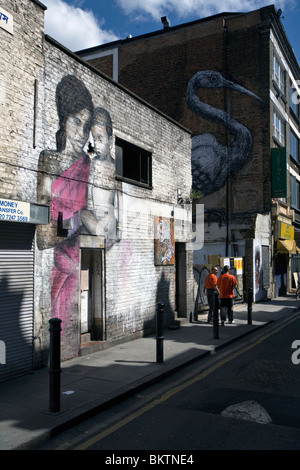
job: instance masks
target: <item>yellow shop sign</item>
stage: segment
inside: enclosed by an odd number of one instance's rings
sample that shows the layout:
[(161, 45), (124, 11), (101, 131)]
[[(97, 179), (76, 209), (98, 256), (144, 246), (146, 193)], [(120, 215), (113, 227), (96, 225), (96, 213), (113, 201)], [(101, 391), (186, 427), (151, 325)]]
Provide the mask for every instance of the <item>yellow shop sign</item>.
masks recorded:
[(281, 222), (279, 222), (278, 225), (278, 238), (283, 239), (294, 240), (294, 226)]

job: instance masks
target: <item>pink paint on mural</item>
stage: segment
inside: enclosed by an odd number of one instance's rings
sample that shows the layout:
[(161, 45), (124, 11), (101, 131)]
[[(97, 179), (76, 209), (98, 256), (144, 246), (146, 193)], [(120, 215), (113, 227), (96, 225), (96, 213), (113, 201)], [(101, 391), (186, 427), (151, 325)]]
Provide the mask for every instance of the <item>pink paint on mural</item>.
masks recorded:
[(133, 250), (130, 243), (126, 241), (124, 241), (121, 254), (120, 261), (119, 274), (120, 272), (120, 279), (122, 280), (123, 286), (124, 287), (127, 283), (129, 279), (129, 275), (130, 271), (129, 266), (132, 264), (133, 260)]
[(90, 165), (90, 158), (86, 155), (84, 155), (75, 163), (53, 183), (52, 190), (52, 204), (51, 211), (53, 220), (58, 220), (58, 212), (63, 212), (63, 219), (66, 220), (72, 218), (76, 212), (87, 207), (87, 182), (89, 177)]
[(73, 238), (73, 243), (69, 240), (65, 243), (63, 243), (55, 248), (55, 266), (52, 272), (51, 279), (51, 316), (61, 318), (62, 322), (62, 335), (64, 332), (65, 322), (72, 312), (72, 306), (78, 290), (78, 276), (79, 254), (79, 247), (78, 238), (77, 236)]
[[(110, 173), (114, 173), (114, 161), (111, 156), (112, 144), (112, 122), (109, 112), (101, 107), (95, 109), (91, 94), (83, 82), (73, 75), (65, 75), (56, 87), (56, 102), (59, 121), (59, 127), (56, 133), (56, 150), (46, 150), (41, 152), (39, 162), (38, 201), (42, 204), (51, 202), (51, 221), (48, 228), (37, 228), (37, 244), (39, 249), (54, 248), (54, 267), (51, 274), (51, 316), (62, 319), (62, 335), (69, 325), (74, 328), (78, 327), (79, 309), (78, 303), (80, 260), (80, 235), (100, 236), (106, 238), (106, 250), (110, 249), (116, 241), (120, 241), (121, 229), (116, 230), (117, 224), (116, 213), (119, 218), (119, 199), (116, 188), (111, 192), (98, 187), (94, 183), (94, 179), (99, 173), (99, 164), (111, 163)], [(90, 141), (90, 135), (93, 135), (94, 147)], [(89, 156), (84, 150), (89, 147)]]
[(72, 307), (77, 296), (79, 281), (79, 233), (76, 226), (76, 214), (87, 206), (87, 183), (89, 176), (90, 160), (87, 155), (84, 155), (75, 163), (53, 183), (52, 190), (52, 206), (51, 208), (53, 220), (57, 220), (59, 211), (63, 213), (63, 220), (67, 220), (72, 218), (73, 224), (72, 230), (73, 234), (60, 244), (54, 248), (54, 261), (55, 265), (51, 277), (51, 317), (58, 317), (62, 319), (62, 334), (63, 334), (66, 319), (72, 314)]

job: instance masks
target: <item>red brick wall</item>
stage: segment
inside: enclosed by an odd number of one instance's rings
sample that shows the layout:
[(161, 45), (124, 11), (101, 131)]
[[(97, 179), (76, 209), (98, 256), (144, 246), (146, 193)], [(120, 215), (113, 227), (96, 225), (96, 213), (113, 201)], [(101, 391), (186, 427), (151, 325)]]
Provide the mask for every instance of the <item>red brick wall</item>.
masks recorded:
[[(224, 25), (222, 16), (188, 25), (181, 28), (168, 31), (162, 31), (161, 35), (129, 41), (119, 46), (119, 82), (147, 101), (191, 130), (196, 135), (207, 133), (213, 134), (221, 145), (230, 145), (233, 136), (222, 125), (201, 117), (188, 109), (186, 102), (186, 91), (189, 80), (196, 72), (208, 70), (219, 72), (228, 79), (246, 88), (264, 100), (264, 105), (250, 97), (234, 91), (220, 89), (200, 89), (199, 94), (200, 99), (219, 109), (227, 110), (231, 117), (245, 126), (251, 131), (253, 139), (253, 148), (247, 162), (240, 172), (231, 178), (230, 190), (231, 198), (231, 212), (239, 214), (262, 212), (270, 209), (270, 179), (269, 160), (270, 156), (269, 116), (269, 29), (261, 27), (260, 10), (248, 14), (235, 16), (226, 20), (227, 34), (224, 49)], [(224, 206), (224, 196), (221, 192), (213, 197), (205, 198), (206, 207)], [(107, 57), (98, 60), (97, 65), (103, 72), (107, 73)]]

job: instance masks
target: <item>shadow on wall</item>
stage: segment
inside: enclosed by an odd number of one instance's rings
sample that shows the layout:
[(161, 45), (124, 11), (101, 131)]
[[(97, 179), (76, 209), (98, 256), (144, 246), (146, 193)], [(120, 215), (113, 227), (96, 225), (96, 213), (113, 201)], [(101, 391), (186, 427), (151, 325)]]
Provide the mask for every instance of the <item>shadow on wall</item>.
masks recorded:
[(3, 343), (1, 348), (3, 357), (1, 357), (0, 366), (0, 382), (28, 373), (32, 370), (33, 362), (33, 355), (32, 332), (27, 330), (33, 325), (24, 325), (22, 321), (24, 314), (25, 307), (22, 308), (26, 301), (23, 291), (16, 291), (9, 287), (9, 275), (4, 275), (0, 281), (0, 339)]
[(164, 306), (164, 324), (167, 325), (173, 322), (175, 317), (174, 309), (171, 304), (169, 296), (170, 294), (170, 281), (167, 276), (164, 270), (161, 275), (157, 285), (156, 302), (156, 309), (158, 303), (162, 303)]

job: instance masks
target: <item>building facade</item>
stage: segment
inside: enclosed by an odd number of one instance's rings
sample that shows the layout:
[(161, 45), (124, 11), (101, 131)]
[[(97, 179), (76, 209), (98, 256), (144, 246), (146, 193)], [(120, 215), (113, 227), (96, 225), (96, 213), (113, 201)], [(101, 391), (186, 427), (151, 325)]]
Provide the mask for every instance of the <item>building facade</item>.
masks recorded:
[(191, 205), (178, 203), (178, 191), (188, 202), (192, 184), (190, 153), (191, 149), (191, 132), (92, 67), (49, 37), (44, 35), (44, 5), (36, 0), (1, 0), (0, 39), (2, 47), (0, 74), (0, 128), (1, 132), (0, 161), (0, 339), (5, 348), (5, 359), (0, 366), (0, 382), (47, 364), (49, 341), (49, 319), (61, 318), (62, 355), (64, 359), (104, 348), (154, 331), (157, 302), (163, 303), (165, 326), (179, 316), (187, 317), (193, 306), (193, 248), (191, 244)]
[(255, 301), (274, 295), (283, 295), (294, 287), (293, 272), (299, 271), (296, 241), (300, 229), (299, 194), (299, 78), (299, 65), (282, 25), (279, 11), (272, 6), (244, 14), (226, 13), (173, 27), (169, 23), (166, 17), (162, 17), (163, 29), (143, 36), (133, 37), (78, 52), (79, 56), (118, 81), (192, 131), (193, 138), (191, 159), (192, 163), (194, 196), (205, 205), (205, 247), (194, 254), (195, 271), (200, 280), (212, 264), (228, 262), (242, 273), (243, 284), (239, 296), (246, 298), (249, 287), (253, 289)]

